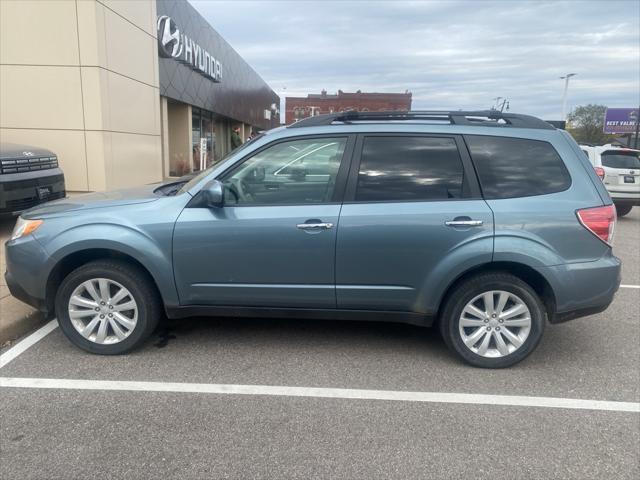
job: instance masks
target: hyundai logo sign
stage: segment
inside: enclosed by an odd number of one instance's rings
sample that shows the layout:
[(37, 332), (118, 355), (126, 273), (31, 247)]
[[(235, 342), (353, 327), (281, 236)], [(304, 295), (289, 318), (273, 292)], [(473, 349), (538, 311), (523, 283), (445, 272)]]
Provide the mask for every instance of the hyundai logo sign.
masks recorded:
[(165, 57), (171, 57), (178, 58), (182, 52), (182, 44), (180, 40), (180, 32), (175, 23), (169, 16), (160, 16), (158, 19), (158, 38), (160, 50), (160, 54)]
[(181, 33), (174, 20), (168, 16), (164, 15), (158, 17), (157, 24), (157, 33), (160, 57), (173, 58), (186, 64), (203, 75), (209, 78), (215, 82), (220, 82), (222, 77), (222, 68), (220, 62), (214, 58), (211, 54), (195, 42), (189, 37), (185, 33)]

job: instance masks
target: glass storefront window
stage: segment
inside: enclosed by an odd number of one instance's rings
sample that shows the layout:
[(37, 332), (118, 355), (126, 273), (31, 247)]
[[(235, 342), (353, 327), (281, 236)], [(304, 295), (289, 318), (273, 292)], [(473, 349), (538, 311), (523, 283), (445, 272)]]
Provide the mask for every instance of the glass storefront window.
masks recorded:
[(209, 112), (203, 111), (202, 117), (202, 121), (201, 138), (206, 139), (205, 167), (211, 166), (216, 160), (214, 156), (215, 134), (215, 125), (212, 118), (212, 114)]
[[(210, 166), (216, 162), (217, 156), (215, 153), (216, 133), (215, 124), (212, 113), (204, 110), (193, 107), (192, 112), (192, 171), (199, 171)], [(206, 140), (206, 146), (204, 152), (204, 158), (201, 160), (201, 150), (203, 145), (202, 140)]]
[(191, 171), (197, 171), (201, 170), (200, 165), (200, 150), (201, 128), (201, 110), (194, 107), (192, 110), (192, 160)]
[(215, 156), (216, 161), (222, 159), (230, 149), (230, 132), (229, 123), (223, 118), (218, 117), (215, 121), (216, 143), (214, 146)]
[[(221, 116), (217, 116), (212, 112), (177, 102), (169, 102), (167, 118), (168, 122), (169, 170), (169, 175), (178, 177), (193, 172), (197, 172), (212, 166), (223, 158), (230, 150), (229, 136), (231, 132), (229, 119)], [(186, 131), (184, 124), (188, 117), (187, 109), (191, 110), (191, 145), (184, 145)], [(204, 155), (201, 159), (201, 149), (204, 149)]]

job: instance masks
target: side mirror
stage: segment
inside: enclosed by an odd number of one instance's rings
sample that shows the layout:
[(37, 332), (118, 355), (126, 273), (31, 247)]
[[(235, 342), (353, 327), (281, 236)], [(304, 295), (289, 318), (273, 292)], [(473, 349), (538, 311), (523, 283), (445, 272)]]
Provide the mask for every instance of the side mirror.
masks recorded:
[(204, 202), (207, 207), (212, 207), (219, 208), (224, 206), (224, 186), (220, 181), (216, 180), (212, 180), (204, 186), (204, 187), (201, 191), (201, 195), (203, 195)]

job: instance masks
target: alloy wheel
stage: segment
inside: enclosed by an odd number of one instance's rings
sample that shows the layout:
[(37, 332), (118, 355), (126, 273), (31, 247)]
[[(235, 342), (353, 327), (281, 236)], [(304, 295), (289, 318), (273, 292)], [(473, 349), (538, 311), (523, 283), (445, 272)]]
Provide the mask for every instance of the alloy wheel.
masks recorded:
[(511, 354), (520, 348), (525, 342), (531, 330), (532, 319), (529, 309), (522, 299), (513, 293), (501, 290), (491, 290), (478, 295), (469, 301), (463, 309), (459, 319), (459, 332), (464, 345), (473, 352), (483, 357), (492, 358), (500, 358)]
[(112, 280), (104, 278), (95, 278), (83, 282), (72, 292), (68, 304), (68, 315), (73, 326), (85, 339), (98, 344), (112, 344), (121, 342), (131, 334), (136, 326), (138, 318), (138, 306), (130, 291), (121, 284)]

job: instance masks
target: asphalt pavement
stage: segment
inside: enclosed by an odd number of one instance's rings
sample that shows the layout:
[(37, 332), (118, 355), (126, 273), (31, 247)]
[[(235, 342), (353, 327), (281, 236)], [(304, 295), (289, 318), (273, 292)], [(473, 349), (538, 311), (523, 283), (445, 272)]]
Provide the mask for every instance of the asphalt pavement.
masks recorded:
[[(469, 404), (250, 394), (132, 391), (136, 384), (258, 385), (493, 395), (605, 401), (640, 403), (640, 288), (621, 288), (611, 308), (600, 314), (548, 327), (539, 348), (524, 362), (505, 370), (483, 370), (465, 366), (446, 350), (436, 331), (404, 325), (358, 322), (197, 318), (166, 323), (138, 352), (118, 357), (93, 356), (74, 348), (57, 328), (1, 369), (0, 378), (81, 380), (83, 387), (37, 388), (2, 388), (0, 395), (0, 475), (3, 479), (104, 477), (109, 478), (519, 478), (638, 478), (640, 474), (640, 412), (476, 403)], [(640, 208), (618, 222), (614, 251), (623, 261), (623, 286), (640, 286)], [(125, 382), (118, 391), (105, 390), (97, 381)]]

